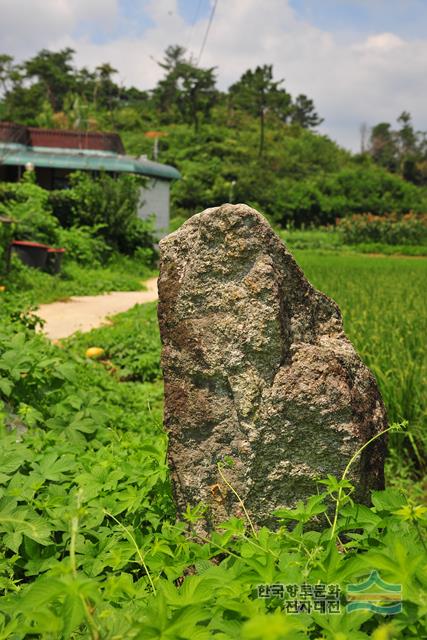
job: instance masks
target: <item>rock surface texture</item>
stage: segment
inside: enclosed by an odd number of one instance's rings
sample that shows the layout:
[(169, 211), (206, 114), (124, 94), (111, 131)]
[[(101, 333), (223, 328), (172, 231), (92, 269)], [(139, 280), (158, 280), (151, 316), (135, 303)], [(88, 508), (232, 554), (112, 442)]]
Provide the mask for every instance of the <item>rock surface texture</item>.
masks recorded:
[[(161, 261), (159, 284), (159, 321), (163, 346), (162, 359), (165, 387), (165, 426), (169, 436), (169, 461), (178, 513), (201, 502), (209, 505), (203, 530), (208, 530), (231, 515), (242, 515), (239, 502), (218, 472), (218, 463), (229, 457), (235, 463), (221, 472), (243, 500), (255, 523), (273, 525), (272, 510), (291, 505), (316, 491), (316, 480), (331, 474), (340, 476), (352, 455), (374, 435), (386, 427), (386, 414), (374, 377), (362, 362), (344, 333), (340, 311), (335, 302), (312, 287), (285, 246), (260, 214), (247, 206), (227, 204), (195, 215), (160, 243)], [(353, 465), (349, 478), (356, 486), (356, 499), (367, 500), (369, 489), (383, 487), (384, 440), (380, 438), (366, 448)]]

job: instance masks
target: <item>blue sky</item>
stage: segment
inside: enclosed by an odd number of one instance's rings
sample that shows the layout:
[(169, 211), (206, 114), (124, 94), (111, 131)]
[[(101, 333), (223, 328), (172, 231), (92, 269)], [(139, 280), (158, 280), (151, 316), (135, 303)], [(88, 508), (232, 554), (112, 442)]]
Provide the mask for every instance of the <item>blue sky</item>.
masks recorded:
[(421, 0), (290, 0), (290, 4), (299, 14), (323, 29), (333, 31), (339, 34), (373, 34), (379, 32), (392, 32), (405, 37), (425, 37), (427, 26), (427, 0)]
[[(424, 38), (427, 28), (427, 0), (289, 0), (289, 4), (300, 17), (315, 25), (321, 29), (335, 33), (338, 38), (355, 39), (363, 35), (374, 34), (378, 32), (392, 32), (407, 38)], [(102, 43), (114, 38), (129, 34), (141, 36), (155, 24), (147, 10), (147, 1), (120, 0), (119, 8), (122, 20), (117, 21), (113, 29), (106, 32), (99, 29), (96, 23), (78, 24), (75, 35), (88, 34), (94, 42)], [(211, 0), (178, 0), (176, 9), (172, 0), (169, 11), (171, 16), (177, 11), (187, 24), (191, 25), (208, 17), (211, 9)], [(217, 0), (225, 4), (228, 0)]]
[[(155, 25), (155, 23), (147, 9), (147, 2), (143, 0), (142, 2), (136, 2), (133, 0), (119, 0), (119, 11), (121, 19), (119, 19), (109, 31), (100, 30), (95, 22), (82, 24), (78, 24), (74, 33), (78, 36), (84, 35), (88, 35), (93, 42), (104, 43), (112, 39), (129, 35), (142, 37), (147, 30)], [(181, 16), (185, 23), (190, 26), (208, 17), (211, 10), (210, 0), (178, 0), (176, 8), (174, 2), (170, 2), (170, 9), (165, 12), (172, 19), (177, 13)]]
[[(320, 130), (348, 149), (357, 150), (360, 145), (360, 128), (363, 122), (369, 127), (381, 121), (394, 122), (403, 110), (411, 112), (416, 129), (427, 130), (427, 0), (218, 0), (217, 9), (201, 64), (216, 67), (219, 88), (224, 89), (237, 80), (244, 71), (259, 64), (273, 64), (276, 78), (285, 78), (285, 87), (294, 95), (304, 93), (313, 99), (319, 113), (325, 120)], [(109, 61), (118, 71), (117, 81), (150, 90), (160, 78), (162, 71), (156, 63), (170, 44), (183, 44), (197, 58), (205, 32), (213, 0), (54, 0), (0, 0), (0, 52), (10, 53), (20, 60), (30, 57), (43, 47), (53, 50), (69, 46), (76, 50), (75, 64), (93, 67)]]

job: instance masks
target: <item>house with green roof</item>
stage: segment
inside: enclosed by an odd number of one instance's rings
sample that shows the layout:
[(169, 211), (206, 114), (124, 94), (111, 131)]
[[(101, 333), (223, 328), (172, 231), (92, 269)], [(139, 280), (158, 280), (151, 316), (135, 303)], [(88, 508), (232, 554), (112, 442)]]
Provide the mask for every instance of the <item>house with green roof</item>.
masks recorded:
[(147, 177), (147, 184), (141, 191), (141, 202), (139, 206), (138, 214), (142, 219), (154, 214), (159, 237), (166, 234), (168, 229), (170, 214), (170, 186), (172, 181), (180, 178), (180, 173), (172, 166), (151, 161), (143, 156), (138, 158), (126, 155), (120, 136), (114, 133), (60, 130), (29, 127), (7, 122), (0, 122), (0, 181), (18, 181), (27, 168), (34, 169), (37, 183), (45, 189), (58, 189), (67, 187), (69, 174), (74, 171), (89, 171), (95, 175), (100, 172), (105, 172), (113, 176), (122, 173), (129, 173)]

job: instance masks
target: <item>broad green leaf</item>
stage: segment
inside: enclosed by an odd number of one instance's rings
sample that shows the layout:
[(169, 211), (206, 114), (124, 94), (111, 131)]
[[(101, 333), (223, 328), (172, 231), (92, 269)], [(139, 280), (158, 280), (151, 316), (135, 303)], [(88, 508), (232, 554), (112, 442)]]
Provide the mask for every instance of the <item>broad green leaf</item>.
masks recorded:
[(13, 383), (9, 380), (6, 378), (0, 376), (0, 391), (4, 396), (9, 397), (12, 391), (13, 387)]
[(389, 488), (383, 491), (373, 491), (371, 495), (371, 499), (374, 506), (377, 511), (385, 511), (392, 512), (396, 510), (405, 505), (407, 501), (405, 497), (401, 492), (396, 489)]
[(302, 616), (298, 617), (287, 616), (278, 611), (271, 614), (259, 614), (253, 617), (243, 624), (241, 638), (244, 640), (306, 640), (305, 630), (307, 626)]
[(77, 591), (74, 593), (70, 593), (67, 595), (61, 608), (61, 616), (64, 622), (63, 631), (64, 638), (69, 638), (74, 630), (81, 624), (85, 617), (85, 610), (81, 595)]
[(47, 454), (37, 461), (37, 463), (33, 463), (33, 467), (37, 469), (47, 480), (58, 481), (62, 479), (65, 473), (76, 469), (76, 463), (75, 456), (71, 454), (65, 454), (60, 457), (59, 458), (55, 452), (48, 452)]
[(20, 602), (20, 606), (23, 610), (28, 611), (40, 609), (46, 604), (55, 600), (60, 595), (65, 594), (65, 587), (62, 581), (51, 576), (47, 576), (45, 577), (39, 578), (23, 591)]
[(52, 530), (48, 522), (29, 508), (18, 506), (12, 510), (8, 507), (0, 511), (0, 530), (5, 534), (3, 540), (6, 546), (17, 553), (22, 540), (22, 536), (25, 535), (43, 545), (47, 545), (51, 543), (50, 535)]

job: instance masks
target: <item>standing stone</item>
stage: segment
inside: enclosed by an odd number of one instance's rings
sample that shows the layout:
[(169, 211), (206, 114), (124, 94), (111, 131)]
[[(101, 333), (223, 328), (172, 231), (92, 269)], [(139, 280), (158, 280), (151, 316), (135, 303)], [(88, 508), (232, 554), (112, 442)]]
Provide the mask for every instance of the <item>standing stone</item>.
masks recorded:
[[(196, 214), (179, 229), (160, 241), (159, 320), (163, 346), (162, 359), (165, 387), (165, 426), (169, 436), (169, 461), (178, 513), (201, 502), (209, 506), (204, 527), (208, 530), (231, 515), (242, 515), (238, 500), (219, 474), (217, 463), (231, 457), (234, 464), (223, 469), (224, 476), (242, 498), (255, 523), (273, 525), (272, 510), (290, 505), (316, 492), (316, 480), (331, 474), (340, 477), (351, 456), (374, 435), (386, 427), (386, 414), (375, 379), (359, 357), (344, 333), (340, 311), (335, 302), (312, 287), (286, 247), (259, 213), (245, 205), (225, 205)], [(355, 498), (367, 502), (370, 489), (383, 487), (384, 440), (380, 438), (366, 448), (353, 465), (349, 478), (356, 486)]]

